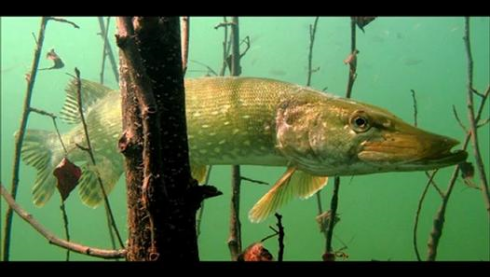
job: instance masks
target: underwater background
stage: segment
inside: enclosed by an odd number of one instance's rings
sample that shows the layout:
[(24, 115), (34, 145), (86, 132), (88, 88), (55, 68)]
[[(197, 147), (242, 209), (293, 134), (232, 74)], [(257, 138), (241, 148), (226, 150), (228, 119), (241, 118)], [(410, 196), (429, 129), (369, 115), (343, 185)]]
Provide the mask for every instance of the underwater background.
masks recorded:
[[(463, 141), (465, 134), (453, 116), (452, 105), (456, 107), (463, 122), (467, 125), (467, 59), (463, 41), (464, 17), (380, 17), (365, 27), (365, 33), (357, 30), (358, 63), (352, 98), (388, 109), (407, 122), (413, 122), (412, 88), (417, 92), (418, 127)], [(342, 178), (339, 196), (339, 221), (334, 231), (334, 250), (346, 246), (347, 261), (416, 261), (412, 239), (415, 214), (420, 196), (427, 182), (425, 172), (388, 173)], [(241, 60), (242, 76), (266, 77), (306, 85), (310, 27), (315, 17), (240, 17), (240, 38), (250, 37), (250, 50)], [(82, 78), (99, 81), (103, 44), (97, 17), (70, 17), (81, 29), (55, 22), (48, 24), (39, 68), (50, 67), (53, 63), (44, 56), (53, 48), (66, 65), (60, 70), (39, 71), (37, 77), (30, 106), (54, 113), (60, 112), (65, 99), (64, 90), (75, 67), (80, 69)], [(15, 134), (19, 127), (26, 87), (25, 74), (30, 71), (35, 45), (33, 34), (38, 34), (41, 17), (1, 17), (1, 183), (10, 190)], [(437, 260), (465, 260), (490, 261), (490, 222), (480, 191), (466, 186), (459, 177), (449, 201), (443, 234), (439, 244)], [(313, 68), (320, 67), (312, 76), (312, 87), (341, 96), (345, 95), (349, 67), (343, 62), (350, 52), (350, 17), (320, 17), (313, 52)], [(295, 199), (280, 209), (286, 231), (284, 261), (321, 261), (326, 242), (315, 219), (318, 214), (316, 196), (306, 200)], [(199, 240), (200, 259), (204, 261), (230, 261), (228, 246), (231, 166), (214, 166), (209, 181), (225, 194), (206, 201)], [(223, 30), (213, 28), (222, 21), (222, 17), (191, 17), (190, 49), (187, 79), (206, 75), (206, 65), (219, 72), (222, 62)], [(99, 248), (111, 248), (103, 206), (93, 210), (82, 204), (76, 191), (66, 201), (72, 241)], [(63, 261), (67, 251), (51, 244), (15, 214), (12, 237), (10, 261)], [(64, 239), (64, 232), (59, 198), (56, 193), (43, 208), (35, 207), (31, 200), (31, 191), (36, 175), (35, 169), (22, 163), (17, 202), (49, 230)], [(490, 83), (490, 17), (471, 17), (471, 41), (474, 63), (474, 87), (482, 93)], [(271, 234), (269, 226), (277, 224), (274, 216), (259, 224), (249, 223), (247, 212), (270, 187), (243, 181), (241, 200), (242, 239), (243, 248)], [(436, 190), (430, 188), (422, 210), (418, 231), (418, 246), (423, 260), (426, 256), (428, 237), (441, 199)], [(117, 224), (125, 239), (127, 234), (125, 185), (123, 176), (109, 197)], [(284, 173), (284, 168), (243, 166), (241, 175), (273, 184)], [(487, 176), (490, 172), (489, 125), (479, 129), (480, 147)], [(31, 113), (27, 128), (53, 130), (51, 118)], [(434, 181), (445, 191), (454, 166), (440, 170)], [(326, 188), (321, 191), (323, 210), (329, 209), (333, 185), (332, 177)], [(114, 89), (118, 86), (107, 60), (104, 84)], [(114, 41), (115, 23), (111, 17), (109, 37), (114, 54), (119, 53)], [(277, 238), (265, 241), (265, 247), (277, 258)], [(1, 199), (1, 238), (3, 234), (6, 203)], [(71, 260), (96, 260), (100, 259), (72, 253)], [(61, 132), (69, 131), (72, 126), (58, 121)], [(487, 102), (482, 119), (489, 118), (489, 106)], [(474, 163), (473, 151), (470, 146), (468, 161)], [(479, 106), (480, 98), (475, 96), (475, 107)], [(478, 172), (474, 181), (479, 184)]]

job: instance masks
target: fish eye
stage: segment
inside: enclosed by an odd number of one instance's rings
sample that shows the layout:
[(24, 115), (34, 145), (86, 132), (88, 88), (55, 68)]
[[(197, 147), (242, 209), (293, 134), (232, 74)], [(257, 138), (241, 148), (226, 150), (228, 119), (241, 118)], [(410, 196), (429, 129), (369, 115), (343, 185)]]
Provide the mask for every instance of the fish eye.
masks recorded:
[(355, 111), (352, 115), (350, 119), (350, 123), (351, 127), (354, 131), (358, 133), (362, 132), (366, 132), (370, 127), (369, 119), (367, 115), (364, 111)]

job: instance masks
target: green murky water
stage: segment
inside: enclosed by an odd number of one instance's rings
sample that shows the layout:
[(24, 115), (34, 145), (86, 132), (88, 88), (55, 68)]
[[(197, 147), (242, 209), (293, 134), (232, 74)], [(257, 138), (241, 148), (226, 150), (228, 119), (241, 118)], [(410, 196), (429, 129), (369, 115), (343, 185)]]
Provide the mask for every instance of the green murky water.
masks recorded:
[[(390, 110), (408, 122), (413, 121), (411, 88), (417, 92), (419, 127), (462, 140), (465, 135), (452, 115), (453, 104), (466, 124), (466, 56), (463, 41), (464, 19), (459, 17), (437, 18), (423, 17), (388, 17), (377, 19), (358, 34), (358, 75), (352, 97)], [(407, 173), (392, 173), (342, 178), (339, 205), (340, 221), (335, 229), (334, 246), (337, 250), (345, 246), (349, 261), (380, 260), (415, 260), (412, 239), (414, 218), (420, 195), (427, 181), (424, 171)], [(306, 84), (309, 26), (315, 19), (310, 17), (245, 17), (240, 19), (240, 36), (250, 36), (251, 47), (242, 61), (243, 75), (273, 78), (300, 84)], [(1, 182), (10, 188), (15, 132), (19, 126), (26, 85), (25, 74), (30, 70), (35, 44), (32, 33), (38, 33), (40, 17), (10, 17), (1, 19)], [(57, 114), (64, 102), (64, 89), (75, 66), (81, 70), (83, 78), (99, 80), (103, 46), (97, 17), (73, 18), (81, 29), (54, 22), (49, 23), (44, 44), (43, 55), (53, 48), (64, 60), (66, 66), (62, 70), (38, 72), (32, 101), (33, 106)], [(446, 216), (446, 224), (439, 248), (438, 260), (490, 260), (489, 218), (479, 190), (469, 188), (459, 179), (452, 194)], [(347, 67), (343, 62), (350, 50), (350, 19), (342, 17), (320, 17), (314, 50), (313, 65), (320, 68), (313, 76), (312, 86), (320, 90), (327, 87), (329, 92), (344, 96), (347, 79)], [(285, 261), (321, 261), (325, 242), (315, 220), (317, 209), (316, 198), (295, 200), (280, 210), (286, 230)], [(219, 187), (225, 195), (207, 201), (199, 240), (201, 260), (230, 260), (227, 243), (230, 200), (230, 167), (218, 166), (213, 169), (211, 183)], [(205, 64), (217, 71), (221, 67), (223, 31), (213, 29), (223, 18), (191, 18), (191, 39), (188, 78), (205, 75), (206, 68), (193, 61)], [(87, 208), (74, 193), (67, 201), (72, 241), (102, 248), (110, 248), (104, 210)], [(65, 260), (65, 250), (52, 246), (26, 223), (15, 216), (10, 260)], [(43, 208), (36, 208), (31, 201), (31, 188), (35, 178), (35, 169), (22, 165), (18, 202), (48, 229), (62, 237), (64, 233), (57, 195)], [(474, 61), (474, 87), (482, 93), (490, 82), (490, 22), (488, 17), (471, 18), (471, 31)], [(275, 224), (274, 217), (260, 224), (249, 223), (246, 214), (255, 202), (269, 189), (265, 186), (244, 182), (241, 203), (243, 244), (248, 245), (270, 234), (269, 225)], [(430, 189), (422, 211), (418, 233), (419, 249), (425, 258), (426, 244), (434, 216), (441, 202), (436, 190)], [(125, 186), (122, 178), (110, 198), (118, 225), (126, 238)], [(244, 176), (272, 183), (283, 173), (283, 168), (244, 166), (242, 170)], [(478, 132), (487, 176), (489, 171), (489, 124)], [(28, 128), (53, 130), (51, 119), (31, 113)], [(453, 167), (442, 169), (435, 179), (438, 185), (445, 190)], [(115, 88), (117, 83), (107, 62), (104, 83)], [(324, 208), (329, 206), (333, 181), (321, 193)], [(266, 241), (265, 246), (276, 256), (277, 240)], [(3, 233), (6, 204), (1, 201), (1, 221)], [(111, 46), (117, 52), (113, 39), (115, 28), (113, 19), (110, 30)], [(72, 254), (72, 260), (95, 260), (87, 256)], [(39, 67), (50, 67), (52, 62), (43, 58)], [(488, 104), (481, 118), (489, 118)], [(61, 123), (61, 130), (68, 131), (71, 126)], [(470, 153), (469, 161), (474, 162), (474, 157)]]

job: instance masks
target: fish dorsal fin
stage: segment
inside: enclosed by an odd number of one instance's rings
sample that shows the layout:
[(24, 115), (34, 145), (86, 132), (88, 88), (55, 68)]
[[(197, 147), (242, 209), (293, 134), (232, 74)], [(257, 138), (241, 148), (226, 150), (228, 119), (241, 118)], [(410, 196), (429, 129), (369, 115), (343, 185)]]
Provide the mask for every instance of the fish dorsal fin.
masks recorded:
[(191, 174), (193, 178), (197, 180), (199, 184), (203, 184), (204, 183), (206, 178), (207, 168), (205, 165), (202, 165), (191, 163)]
[[(77, 94), (77, 89), (76, 80), (72, 80), (69, 84), (65, 90), (66, 92), (66, 98), (65, 103), (60, 113), (60, 118), (67, 123), (71, 124), (75, 124), (80, 123), (80, 118), (78, 109)], [(98, 83), (82, 79), (81, 82), (81, 87), (82, 109), (86, 112), (89, 107), (112, 91), (111, 89), (105, 86)]]
[(275, 184), (272, 189), (268, 192), (257, 202), (249, 213), (249, 219), (253, 222), (261, 222), (276, 211), (279, 208), (293, 198), (293, 196), (299, 197), (305, 199), (311, 196), (326, 185), (328, 177), (318, 176), (314, 176), (299, 170), (294, 167), (288, 167), (287, 171), (282, 176)]

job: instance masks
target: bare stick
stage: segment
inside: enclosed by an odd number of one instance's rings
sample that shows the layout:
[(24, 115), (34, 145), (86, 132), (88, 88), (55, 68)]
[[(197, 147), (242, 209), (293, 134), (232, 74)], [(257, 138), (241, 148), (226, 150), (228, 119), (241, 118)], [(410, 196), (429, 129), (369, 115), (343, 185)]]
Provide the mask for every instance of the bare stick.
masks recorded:
[[(103, 37), (103, 45), (102, 50), (103, 48), (102, 55), (101, 69), (100, 76), (100, 83), (103, 84), (105, 84), (104, 83), (105, 63), (107, 54), (107, 36), (108, 32), (107, 32), (103, 22), (103, 17), (98, 17), (100, 27), (101, 31), (100, 35)], [(108, 16), (107, 25), (106, 23), (108, 30), (108, 25), (110, 21)]]
[(468, 131), (468, 130), (464, 125), (461, 120), (457, 112), (455, 105), (452, 106), (453, 110), (453, 114), (458, 123), (465, 133), (469, 132)]
[(183, 74), (185, 74), (187, 70), (188, 61), (189, 47), (189, 40), (190, 24), (190, 20), (189, 16), (183, 16), (182, 19), (182, 38), (181, 43), (182, 43), (181, 47), (182, 51), (182, 58)]
[(232, 166), (232, 194), (231, 203), (230, 226), (230, 233), (228, 241), (228, 245), (231, 255), (232, 261), (236, 261), (241, 252), (241, 224), (239, 216), (240, 202), (240, 167), (235, 165), (236, 166)]
[(126, 254), (126, 249), (112, 250), (100, 249), (86, 246), (79, 244), (67, 241), (59, 238), (39, 223), (32, 215), (28, 213), (19, 206), (5, 188), (0, 183), (0, 192), (3, 197), (6, 201), (10, 208), (14, 211), (24, 220), (28, 223), (38, 232), (48, 240), (50, 244), (56, 245), (74, 252), (91, 256), (103, 258), (107, 259), (124, 258)]
[[(66, 241), (70, 242), (69, 225), (68, 221), (68, 217), (66, 211), (65, 205), (63, 200), (62, 200), (60, 208), (62, 212), (63, 222), (64, 222), (64, 226)], [(70, 250), (67, 250), (66, 257), (66, 261), (69, 261), (70, 259)]]
[(416, 128), (418, 124), (417, 122), (418, 112), (417, 105), (416, 94), (415, 90), (411, 89), (412, 98), (413, 102), (413, 110), (414, 122), (414, 126), (416, 126)]
[(436, 170), (431, 173), (430, 175), (428, 171), (425, 171), (426, 176), (432, 181), (428, 182), (435, 188), (441, 198), (444, 198), (445, 196), (444, 192), (442, 191), (433, 179), (435, 178), (431, 175), (435, 175), (436, 174), (438, 170)]
[(58, 136), (58, 138), (61, 144), (64, 151), (65, 155), (67, 154), (67, 150), (63, 141), (57, 125), (56, 118), (58, 118), (54, 114), (46, 112), (46, 111), (30, 107), (30, 111), (33, 112), (37, 113), (41, 115), (47, 116), (52, 118), (53, 124), (55, 128), (55, 130)]
[(314, 22), (313, 25), (310, 25), (310, 42), (309, 46), (308, 63), (308, 70), (306, 86), (310, 86), (311, 84), (311, 79), (313, 71), (312, 69), (312, 65), (313, 49), (315, 39), (316, 35), (317, 24), (319, 19), (319, 17), (316, 17)]
[(269, 183), (262, 181), (249, 178), (241, 176), (240, 178), (245, 181), (247, 181), (253, 183), (264, 185), (270, 185)]
[(224, 27), (224, 39), (222, 44), (223, 46), (223, 61), (219, 76), (224, 76), (228, 63), (228, 58), (231, 47), (232, 40), (228, 38), (228, 26), (229, 26), (233, 25), (227, 21), (227, 17), (225, 15), (223, 18), (223, 23), (218, 24), (215, 28), (216, 30), (220, 27)]
[(338, 205), (338, 195), (340, 184), (340, 179), (341, 178), (338, 177), (334, 178), (334, 188), (332, 198), (331, 200), (330, 213), (331, 218), (328, 223), (327, 228), (326, 237), (327, 235), (326, 244), (326, 254), (333, 253), (332, 242), (333, 231), (335, 224), (335, 220), (334, 220), (336, 216)]
[[(80, 71), (75, 67), (76, 80), (77, 90), (77, 98), (78, 108), (80, 116), (84, 131), (84, 133), (87, 144), (88, 153), (90, 157), (92, 164), (96, 167), (96, 162), (95, 157), (93, 153), (93, 150), (88, 132), (88, 129), (83, 112), (82, 106), (81, 87)], [(112, 227), (115, 233), (121, 248), (125, 247), (115, 222), (111, 207), (109, 202), (107, 196), (103, 183), (98, 171), (96, 171), (97, 175), (98, 183), (103, 195), (104, 203), (111, 222)]]
[[(338, 206), (338, 195), (340, 184), (340, 178), (335, 176), (334, 181), (334, 188), (332, 197), (331, 201), (330, 212), (331, 219), (327, 227), (327, 233), (325, 258), (333, 254), (332, 243), (333, 230), (335, 226), (335, 222), (336, 214)], [(346, 94), (346, 98), (350, 98), (352, 93), (352, 89), (357, 75), (356, 73), (357, 61), (349, 62), (349, 75)], [(351, 55), (355, 55), (357, 51), (356, 46), (356, 26), (354, 18), (351, 18)], [(355, 56), (354, 59), (358, 59)]]
[[(241, 230), (241, 225), (239, 216), (240, 202), (240, 184), (241, 186), (240, 168), (237, 164), (232, 167), (232, 191), (230, 223), (230, 236), (228, 241), (228, 245), (233, 261), (236, 261), (242, 251)], [(232, 42), (231, 46), (232, 50), (231, 71), (231, 76), (239, 76), (241, 72), (239, 44), (239, 21), (237, 16), (232, 17), (231, 34), (231, 38)]]
[(278, 262), (282, 262), (283, 261), (284, 249), (284, 238), (285, 234), (284, 232), (284, 228), (282, 224), (282, 215), (275, 213), (275, 215), (277, 219), (277, 223), (278, 231), (277, 230), (278, 236), (279, 247), (278, 256)]
[(475, 120), (474, 108), (473, 93), (473, 59), (471, 50), (470, 39), (470, 18), (465, 16), (465, 31), (463, 39), (465, 43), (466, 51), (468, 62), (468, 84), (467, 101), (468, 115), (470, 126), (472, 147), (473, 147), (476, 166), (478, 170), (480, 178), (480, 185), (482, 192), (487, 211), (490, 217), (490, 197), (488, 189), (488, 183), (482, 158), (479, 146), (477, 127), (478, 121)]
[[(46, 27), (48, 22), (48, 17), (42, 17), (39, 33), (31, 69), (27, 79), (28, 79), (26, 92), (24, 100), (24, 105), (19, 130), (16, 137), (14, 153), (14, 159), (12, 173), (11, 189), (10, 193), (15, 201), (19, 182), (19, 177), (20, 159), (21, 149), (25, 135), (30, 109), (32, 95), (37, 73), (44, 40)], [(3, 241), (3, 252), (4, 254), (3, 261), (9, 261), (11, 236), (13, 211), (11, 207), (8, 207), (5, 219), (5, 225)]]
[(422, 205), (429, 187), (432, 181), (436, 174), (437, 170), (431, 174), (429, 179), (425, 187), (419, 200), (415, 218), (414, 222), (413, 239), (413, 245), (416, 256), (418, 261), (422, 261), (417, 247), (417, 232), (419, 220), (420, 213), (422, 208)]
[[(428, 246), (428, 253), (427, 260), (431, 261), (435, 261), (437, 254), (437, 249), (440, 238), (442, 236), (442, 232), (444, 224), (445, 212), (451, 193), (453, 189), (458, 176), (459, 170), (459, 166), (456, 166), (454, 170), (445, 193), (444, 192), (445, 197), (443, 199), (440, 207), (435, 217), (432, 230), (429, 237)], [(478, 123), (480, 119), (490, 92), (487, 91), (486, 96), (482, 100), (478, 109), (475, 119)], [(466, 150), (470, 141), (471, 137), (471, 132), (468, 132), (463, 143), (462, 150)]]
[(56, 21), (61, 23), (65, 23), (73, 26), (74, 28), (79, 29), (80, 27), (76, 24), (73, 22), (63, 18), (55, 17), (49, 17), (46, 19)]
[(116, 82), (119, 82), (119, 75), (116, 61), (108, 40), (109, 21), (109, 17), (107, 20), (107, 26), (104, 26), (103, 18), (102, 17), (98, 17), (98, 19), (101, 31), (101, 37), (103, 38), (105, 47), (104, 48), (107, 52), (107, 56), (108, 56), (111, 66)]

